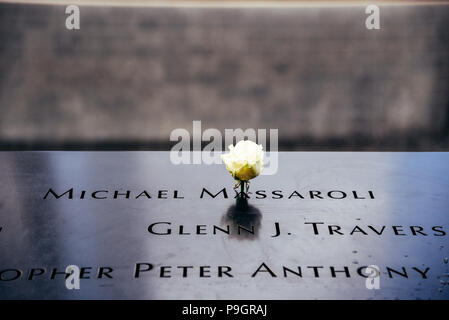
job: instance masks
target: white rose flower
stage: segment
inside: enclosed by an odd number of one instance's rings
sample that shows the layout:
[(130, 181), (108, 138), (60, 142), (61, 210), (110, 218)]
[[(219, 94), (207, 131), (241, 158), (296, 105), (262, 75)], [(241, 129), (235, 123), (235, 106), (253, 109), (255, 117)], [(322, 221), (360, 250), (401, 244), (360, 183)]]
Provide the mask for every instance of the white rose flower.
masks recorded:
[(235, 146), (231, 145), (229, 147), (230, 152), (221, 156), (225, 164), (228, 171), (230, 172), (234, 179), (241, 181), (247, 181), (256, 177), (260, 174), (263, 169), (263, 157), (264, 155), (262, 146), (248, 140), (240, 140)]

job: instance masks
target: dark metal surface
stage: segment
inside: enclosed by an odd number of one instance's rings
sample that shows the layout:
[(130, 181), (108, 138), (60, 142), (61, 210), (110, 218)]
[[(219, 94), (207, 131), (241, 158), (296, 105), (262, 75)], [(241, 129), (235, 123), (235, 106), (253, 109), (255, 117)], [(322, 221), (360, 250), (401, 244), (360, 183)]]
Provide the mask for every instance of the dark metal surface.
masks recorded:
[[(439, 230), (449, 231), (449, 153), (280, 153), (278, 174), (270, 176), (260, 176), (251, 183), (250, 207), (243, 213), (236, 206), (233, 197), (233, 180), (222, 165), (171, 165), (168, 152), (2, 152), (0, 156), (0, 239), (0, 299), (21, 298), (95, 299), (112, 298), (150, 299), (401, 299), (447, 299), (449, 295), (447, 258), (449, 254), (448, 235), (433, 231), (431, 227), (440, 226)], [(91, 268), (80, 284), (80, 290), (68, 290), (61, 273), (51, 280), (52, 269), (62, 273), (68, 265)], [(368, 290), (357, 269), (371, 264), (379, 266), (382, 271), (379, 290)], [(172, 235), (158, 235), (148, 232), (149, 225), (157, 222), (171, 222)], [(48, 197), (43, 199), (50, 187), (59, 194), (74, 187), (74, 199)], [(151, 263), (155, 268), (134, 278), (136, 263)], [(203, 188), (217, 194), (225, 186), (230, 198), (200, 196)], [(111, 278), (97, 279), (99, 267), (112, 267)], [(327, 193), (333, 190), (344, 191), (348, 196), (343, 199), (328, 198)], [(218, 276), (218, 266), (230, 266), (233, 277)], [(108, 189), (107, 199), (92, 199), (91, 192)], [(263, 262), (277, 275), (273, 278), (269, 272), (260, 272), (251, 277)], [(329, 234), (327, 225), (339, 225), (344, 235)], [(284, 278), (283, 266), (295, 271), (301, 266), (302, 277), (290, 273)], [(122, 192), (130, 191), (130, 199), (112, 197), (115, 190)], [(240, 235), (234, 232), (238, 226), (255, 229), (254, 235), (244, 231)], [(324, 222), (319, 227), (319, 235), (314, 234), (312, 226), (304, 222)], [(45, 270), (43, 274), (28, 280), (32, 268)], [(347, 265), (350, 277), (341, 272), (332, 277), (331, 267), (341, 271)], [(223, 228), (230, 226), (231, 234), (213, 231), (213, 225)], [(308, 191), (320, 191), (324, 199), (311, 199)], [(421, 226), (424, 234), (413, 235), (410, 226)], [(266, 190), (266, 199), (255, 199), (256, 190)], [(387, 267), (407, 273), (407, 278), (388, 271)], [(413, 268), (424, 270), (429, 267), (426, 280)], [(152, 198), (135, 199), (145, 189)], [(322, 266), (319, 277), (314, 276), (312, 266)], [(274, 238), (276, 221), (280, 226), (282, 234)], [(192, 266), (184, 278), (180, 266)], [(172, 266), (164, 269), (168, 278), (161, 277), (161, 266)], [(360, 232), (349, 233), (358, 225), (367, 235)], [(288, 198), (295, 190), (305, 198), (296, 197)], [(162, 232), (167, 225), (155, 226), (155, 231)], [(380, 230), (386, 226), (381, 236), (367, 226)], [(200, 266), (211, 266), (203, 269), (205, 277), (200, 277)], [(175, 189), (183, 199), (173, 199)], [(80, 199), (81, 190), (87, 190), (85, 199)], [(365, 198), (355, 200), (352, 191)], [(284, 198), (271, 194), (281, 190)], [(18, 279), (8, 281), (17, 273), (21, 272)], [(179, 234), (179, 225), (184, 225), (183, 234)], [(402, 231), (395, 234), (393, 225)]]

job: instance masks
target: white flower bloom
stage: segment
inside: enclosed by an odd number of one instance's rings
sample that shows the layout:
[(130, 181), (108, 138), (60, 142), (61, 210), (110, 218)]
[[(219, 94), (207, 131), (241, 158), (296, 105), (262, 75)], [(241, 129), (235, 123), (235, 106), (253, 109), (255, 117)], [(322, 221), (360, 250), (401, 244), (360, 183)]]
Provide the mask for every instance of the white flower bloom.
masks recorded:
[(263, 159), (264, 153), (262, 149), (262, 145), (258, 145), (252, 141), (246, 140), (240, 140), (235, 146), (231, 145), (229, 147), (230, 152), (221, 156), (225, 164), (227, 169), (236, 180), (247, 181), (258, 176), (263, 169)]

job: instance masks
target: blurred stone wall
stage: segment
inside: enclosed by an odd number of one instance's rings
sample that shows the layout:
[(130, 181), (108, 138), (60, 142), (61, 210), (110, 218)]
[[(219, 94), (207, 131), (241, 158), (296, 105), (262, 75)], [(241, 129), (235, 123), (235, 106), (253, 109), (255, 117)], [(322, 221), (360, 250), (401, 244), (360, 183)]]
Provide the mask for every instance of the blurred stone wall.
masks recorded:
[(449, 144), (449, 6), (381, 6), (381, 30), (366, 30), (364, 6), (279, 8), (163, 8), (81, 7), (81, 30), (70, 31), (65, 28), (65, 6), (54, 6), (0, 4), (0, 149), (25, 148), (103, 147), (164, 149), (173, 144), (169, 140), (170, 132), (177, 127), (192, 130), (192, 120), (201, 120), (204, 128), (279, 128), (280, 148), (292, 150), (315, 149), (430, 149), (446, 149)]

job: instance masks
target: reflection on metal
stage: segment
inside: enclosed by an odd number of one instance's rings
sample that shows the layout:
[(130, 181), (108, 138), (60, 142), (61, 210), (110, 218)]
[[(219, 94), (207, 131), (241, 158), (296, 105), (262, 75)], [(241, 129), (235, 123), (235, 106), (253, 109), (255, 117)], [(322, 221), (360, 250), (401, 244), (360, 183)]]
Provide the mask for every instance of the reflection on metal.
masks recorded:
[(225, 226), (227, 231), (229, 231), (230, 237), (235, 237), (235, 238), (244, 240), (245, 239), (252, 240), (257, 239), (259, 234), (259, 230), (261, 226), (262, 215), (259, 209), (252, 205), (248, 204), (248, 200), (245, 198), (238, 197), (235, 204), (229, 207), (227, 211), (222, 217), (221, 223)]

